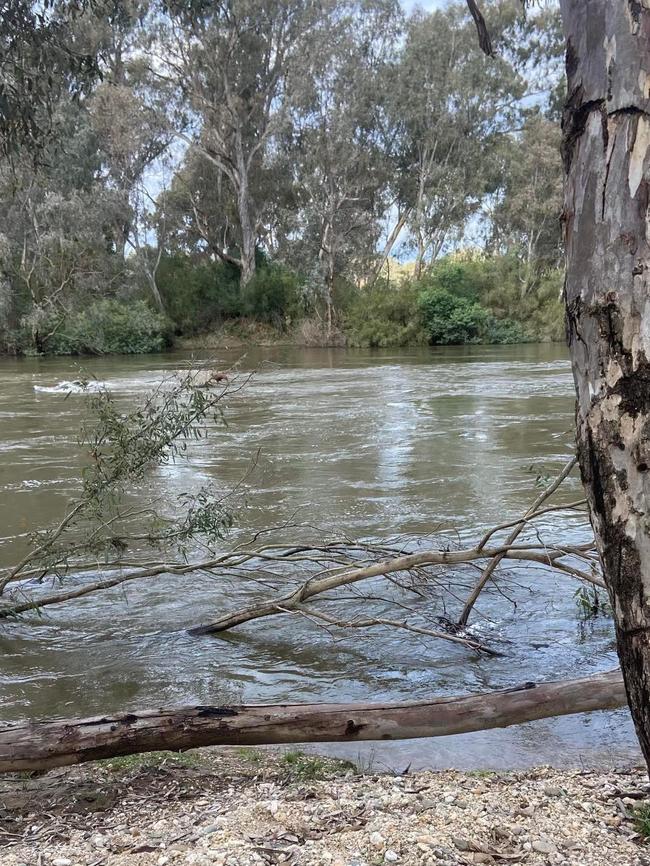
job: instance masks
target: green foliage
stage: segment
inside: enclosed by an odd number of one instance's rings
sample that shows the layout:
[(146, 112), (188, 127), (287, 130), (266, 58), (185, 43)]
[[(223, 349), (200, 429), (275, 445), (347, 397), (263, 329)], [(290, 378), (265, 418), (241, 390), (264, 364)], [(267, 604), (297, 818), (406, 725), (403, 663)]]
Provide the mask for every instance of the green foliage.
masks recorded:
[(582, 585), (574, 593), (574, 598), (578, 611), (579, 619), (584, 622), (595, 619), (600, 616), (611, 616), (612, 612), (611, 605), (606, 593), (599, 591), (598, 587)]
[(252, 279), (242, 290), (240, 313), (262, 321), (277, 324), (282, 324), (285, 318), (298, 309), (300, 297), (300, 285), (297, 275), (286, 268), (276, 264), (269, 264), (258, 269)]
[(489, 319), (489, 314), (480, 304), (465, 297), (457, 296), (443, 288), (423, 288), (419, 296), (419, 304), (430, 344), (443, 345), (484, 342), (487, 334)]
[(462, 258), (451, 256), (447, 256), (434, 263), (426, 277), (426, 285), (431, 288), (441, 289), (455, 296), (475, 301), (484, 295), (489, 279), (489, 275), (485, 260), (477, 257), (468, 257)]
[(239, 272), (234, 266), (225, 263), (200, 260), (181, 254), (163, 257), (158, 270), (157, 281), (168, 314), (178, 333), (189, 335), (205, 330), (217, 322), (240, 315)]
[(561, 340), (564, 335), (564, 312), (561, 300), (563, 273), (555, 268), (541, 273), (531, 285), (527, 283), (529, 273), (515, 254), (485, 256), (464, 254), (445, 257), (435, 264), (419, 283), (421, 311), (432, 343), (447, 344), (472, 342), (509, 343)]
[(190, 336), (207, 330), (228, 320), (249, 318), (278, 325), (283, 324), (286, 317), (294, 315), (298, 307), (300, 295), (300, 283), (296, 274), (278, 264), (268, 263), (264, 257), (260, 257), (256, 274), (246, 287), (240, 289), (239, 269), (227, 263), (203, 261), (179, 254), (162, 258), (157, 281), (169, 316), (177, 333)]
[(564, 275), (562, 268), (550, 268), (540, 273), (531, 284), (527, 283), (527, 271), (525, 266), (515, 254), (486, 257), (484, 261), (487, 277), (480, 299), (482, 304), (499, 319), (508, 318), (519, 322), (530, 341), (563, 341), (565, 336), (564, 313), (562, 294)]
[(532, 341), (525, 329), (523, 324), (509, 319), (499, 319), (489, 314), (484, 342), (492, 344), (515, 344), (529, 342)]
[(386, 347), (425, 344), (428, 339), (423, 328), (417, 301), (417, 292), (412, 284), (404, 283), (395, 286), (387, 285), (385, 281), (379, 281), (369, 289), (362, 290), (354, 295), (344, 315), (344, 327), (351, 345), (367, 347)]
[(349, 294), (344, 311), (344, 327), (350, 344), (356, 346), (384, 347), (425, 344), (448, 345), (471, 343), (519, 343), (537, 340), (560, 339), (563, 333), (563, 311), (558, 288), (562, 275), (554, 271), (544, 276), (538, 287), (522, 298), (516, 263), (511, 256), (451, 255), (436, 262), (422, 279), (416, 281), (407, 278), (397, 285), (389, 285), (383, 279), (368, 289), (354, 290)]
[(633, 814), (635, 827), (640, 835), (646, 839), (650, 838), (650, 803), (645, 802), (635, 808)]
[(280, 760), (281, 765), (285, 768), (290, 779), (295, 782), (302, 782), (319, 780), (345, 774), (356, 769), (351, 762), (339, 759), (331, 759), (313, 755), (309, 755), (299, 750), (284, 752)]
[(91, 304), (88, 308), (64, 317), (59, 313), (33, 313), (24, 319), (21, 343), (24, 351), (40, 351), (50, 354), (65, 355), (88, 354), (136, 354), (162, 351), (169, 343), (169, 325), (164, 316), (152, 310), (144, 300), (126, 302), (110, 299), (104, 299)]

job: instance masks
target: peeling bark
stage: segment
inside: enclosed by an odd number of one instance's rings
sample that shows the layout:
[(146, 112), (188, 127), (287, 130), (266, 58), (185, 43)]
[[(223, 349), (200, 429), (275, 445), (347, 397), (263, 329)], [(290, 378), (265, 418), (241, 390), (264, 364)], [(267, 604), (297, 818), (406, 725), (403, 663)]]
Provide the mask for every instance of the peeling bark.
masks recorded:
[(567, 174), (564, 221), (567, 256), (566, 299), (567, 331), (577, 395), (576, 411), (578, 455), (604, 574), (615, 615), (618, 650), (633, 718), (646, 761), (650, 765), (650, 418), (650, 225), (648, 209), (650, 190), (650, 0), (561, 0), (567, 47), (568, 96), (563, 123), (563, 157)]

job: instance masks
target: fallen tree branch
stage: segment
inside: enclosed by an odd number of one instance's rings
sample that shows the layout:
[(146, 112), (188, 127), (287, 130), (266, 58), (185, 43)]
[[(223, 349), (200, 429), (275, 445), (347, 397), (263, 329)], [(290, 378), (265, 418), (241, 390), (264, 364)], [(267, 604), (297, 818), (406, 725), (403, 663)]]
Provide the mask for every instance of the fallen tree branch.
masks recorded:
[(294, 612), (315, 620), (320, 620), (334, 627), (343, 629), (385, 627), (389, 627), (460, 644), (478, 653), (494, 656), (498, 656), (502, 654), (470, 637), (465, 637), (449, 632), (431, 629), (416, 625), (404, 620), (397, 620), (380, 617), (376, 618), (366, 618), (360, 617), (350, 620), (343, 620), (325, 613), (312, 607), (308, 608), (297, 607)]
[(331, 573), (311, 578), (291, 592), (275, 599), (246, 607), (221, 617), (213, 622), (195, 627), (189, 630), (191, 634), (202, 635), (221, 632), (253, 620), (294, 611), (309, 599), (328, 591), (347, 585), (398, 572), (406, 572), (425, 565), (461, 565), (483, 559), (507, 559), (535, 562), (556, 568), (581, 580), (603, 588), (603, 583), (599, 578), (559, 561), (563, 557), (567, 555), (565, 550), (556, 550), (537, 547), (520, 548), (504, 546), (496, 548), (445, 551), (441, 550), (425, 551), (379, 562), (365, 567)]
[[(263, 563), (321, 565), (334, 562), (338, 565), (307, 581), (296, 591), (273, 602), (269, 612), (247, 617), (242, 622), (279, 612), (278, 607), (292, 609), (294, 596), (309, 585), (311, 590), (301, 600), (337, 587), (371, 578), (433, 565), (461, 565), (495, 557), (533, 562), (552, 567), (574, 578), (604, 588), (603, 581), (591, 574), (560, 561), (564, 556), (580, 556), (582, 549), (555, 548), (542, 545), (518, 546), (447, 551), (433, 550), (368, 564), (366, 560), (355, 560), (343, 555), (340, 542), (320, 547), (305, 545), (300, 549), (272, 545), (256, 550), (233, 551), (215, 558), (190, 562), (153, 562), (138, 564), (118, 570), (114, 564), (104, 568), (93, 565), (97, 571), (108, 572), (107, 576), (99, 580), (77, 583), (68, 588), (46, 593), (34, 593), (29, 585), (16, 586), (11, 597), (0, 600), (0, 620), (13, 618), (22, 614), (75, 600), (131, 582), (169, 575), (184, 576), (202, 571), (217, 574), (237, 573), (240, 578), (255, 581), (258, 570), (240, 571), (242, 566)], [(220, 625), (220, 619), (216, 624), (191, 628), (190, 633), (201, 634), (225, 630), (241, 622)], [(90, 563), (78, 566), (79, 574), (92, 568)], [(259, 606), (246, 609), (256, 611)], [(363, 545), (358, 545), (358, 550), (363, 551)]]
[(143, 711), (115, 716), (21, 724), (0, 728), (0, 773), (40, 770), (149, 751), (166, 750), (182, 751), (191, 748), (214, 745), (255, 745), (288, 743), (387, 740), (440, 736), (509, 726), (543, 718), (619, 707), (626, 705), (626, 695), (620, 670), (586, 678), (538, 684), (529, 683), (513, 688), (471, 696), (444, 697), (428, 701), (402, 703), (261, 705), (243, 706), (195, 706)]
[[(511, 546), (526, 526), (528, 521), (534, 517), (545, 501), (549, 499), (565, 480), (577, 464), (577, 458), (575, 455), (566, 465), (560, 474), (544, 490), (536, 499), (508, 536), (505, 544)], [(481, 593), (501, 561), (505, 557), (497, 556), (488, 564), (472, 592), (466, 601), (457, 624), (459, 630), (466, 627), (471, 613)], [(488, 541), (489, 535), (485, 535), (479, 547)]]

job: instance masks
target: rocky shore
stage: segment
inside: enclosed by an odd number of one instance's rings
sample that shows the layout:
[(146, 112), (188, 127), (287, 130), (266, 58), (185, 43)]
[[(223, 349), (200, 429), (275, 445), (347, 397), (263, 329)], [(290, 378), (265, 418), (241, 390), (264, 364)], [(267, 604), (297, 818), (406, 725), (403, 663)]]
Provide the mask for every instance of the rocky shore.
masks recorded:
[(646, 773), (632, 769), (608, 772), (539, 770), (511, 773), (422, 772), (399, 775), (364, 774), (348, 764), (292, 752), (283, 755), (249, 749), (204, 750), (184, 756), (154, 755), (56, 771), (39, 777), (0, 779), (0, 863), (4, 866), (250, 866), (289, 864), (296, 866), (375, 866), (394, 863), (406, 866), (447, 866), (514, 863), (589, 866), (650, 866), (650, 854), (639, 818), (650, 790)]

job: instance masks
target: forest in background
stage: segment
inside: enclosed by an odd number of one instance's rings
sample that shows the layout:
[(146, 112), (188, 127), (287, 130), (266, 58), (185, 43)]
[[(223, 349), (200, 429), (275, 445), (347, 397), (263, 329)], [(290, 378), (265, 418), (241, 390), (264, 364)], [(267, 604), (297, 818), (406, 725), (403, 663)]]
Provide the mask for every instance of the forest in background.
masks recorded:
[(484, 57), (465, 4), (407, 14), (393, 1), (238, 0), (229, 3), (133, 1), (82, 5), (66, 35), (70, 55), (99, 57), (94, 71), (50, 80), (46, 138), (36, 149), (5, 147), (0, 156), (0, 349), (5, 352), (62, 354), (159, 351), (181, 338), (197, 338), (220, 329), (313, 345), (387, 346), (561, 339), (563, 333), (560, 221), (562, 185), (559, 118), (562, 95), (562, 38), (556, 9), (528, 10), (509, 0), (493, 0), (484, 7), (498, 58)]

